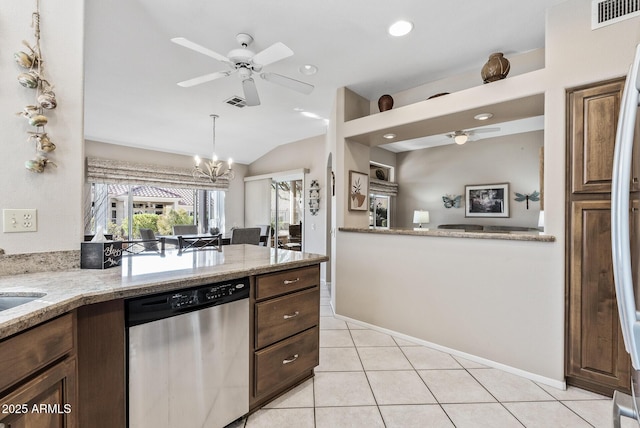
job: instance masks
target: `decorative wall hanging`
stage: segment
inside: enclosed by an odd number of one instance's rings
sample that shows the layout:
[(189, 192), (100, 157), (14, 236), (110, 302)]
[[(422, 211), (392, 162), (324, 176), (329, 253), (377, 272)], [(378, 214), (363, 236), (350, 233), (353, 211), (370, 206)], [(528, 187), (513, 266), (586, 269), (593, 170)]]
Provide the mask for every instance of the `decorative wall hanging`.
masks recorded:
[(348, 210), (353, 211), (367, 211), (368, 209), (367, 199), (368, 191), (368, 175), (357, 171), (349, 171), (349, 193)]
[(309, 189), (309, 208), (312, 215), (317, 215), (319, 210), (320, 192), (320, 188), (319, 184), (317, 180), (312, 180)]
[(460, 208), (461, 204), (462, 195), (444, 195), (446, 196), (442, 196), (443, 203), (445, 208)]
[(18, 75), (18, 83), (28, 89), (35, 89), (35, 105), (29, 105), (16, 115), (27, 118), (29, 126), (35, 127), (36, 131), (28, 131), (29, 136), (26, 141), (35, 143), (36, 154), (35, 158), (25, 162), (25, 167), (32, 172), (42, 173), (48, 165), (57, 166), (47, 156), (56, 149), (56, 145), (50, 139), (45, 130), (45, 126), (49, 121), (43, 110), (51, 110), (57, 108), (57, 102), (53, 87), (45, 77), (44, 62), (40, 46), (40, 23), (39, 0), (36, 0), (36, 10), (32, 15), (32, 26), (34, 30), (35, 43), (31, 45), (26, 41), (22, 42), (27, 48), (28, 52), (20, 51), (14, 53), (14, 61), (22, 68), (28, 70)]
[(509, 217), (509, 183), (503, 183), (501, 184), (471, 185), (465, 186), (465, 204), (466, 206), (465, 217)]
[(530, 194), (523, 194), (516, 192), (514, 192), (516, 196), (514, 201), (521, 202), (526, 201), (526, 209), (529, 209), (529, 201), (536, 202), (540, 200), (540, 193), (537, 191), (535, 191)]
[(494, 53), (489, 56), (489, 59), (481, 69), (481, 76), (485, 84), (488, 83), (506, 78), (510, 70), (510, 63), (508, 59), (504, 58), (503, 53)]

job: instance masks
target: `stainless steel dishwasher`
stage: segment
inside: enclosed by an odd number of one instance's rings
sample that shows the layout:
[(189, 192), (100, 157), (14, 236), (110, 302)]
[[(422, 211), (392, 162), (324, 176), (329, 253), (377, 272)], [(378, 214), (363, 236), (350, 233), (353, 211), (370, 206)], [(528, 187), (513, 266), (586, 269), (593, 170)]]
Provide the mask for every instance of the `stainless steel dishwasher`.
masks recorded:
[(128, 424), (130, 428), (162, 427), (209, 428), (223, 427), (248, 413), (249, 387), (249, 279), (244, 278), (127, 300), (128, 368)]

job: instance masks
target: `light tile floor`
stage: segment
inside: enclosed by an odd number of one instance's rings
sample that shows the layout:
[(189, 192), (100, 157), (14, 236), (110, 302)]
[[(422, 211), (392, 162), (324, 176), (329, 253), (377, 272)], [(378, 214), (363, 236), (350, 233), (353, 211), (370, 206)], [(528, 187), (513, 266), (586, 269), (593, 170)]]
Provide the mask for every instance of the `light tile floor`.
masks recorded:
[[(511, 374), (334, 318), (331, 309), (327, 292), (323, 290), (321, 298), (320, 347), (320, 364), (315, 371), (315, 377), (307, 381), (248, 417), (231, 425), (234, 428), (304, 428), (379, 427), (396, 428), (484, 427), (493, 428), (525, 427), (530, 428), (585, 427), (612, 428), (612, 403), (610, 398), (571, 387), (563, 391)], [(622, 428), (639, 427), (632, 419), (622, 418)]]

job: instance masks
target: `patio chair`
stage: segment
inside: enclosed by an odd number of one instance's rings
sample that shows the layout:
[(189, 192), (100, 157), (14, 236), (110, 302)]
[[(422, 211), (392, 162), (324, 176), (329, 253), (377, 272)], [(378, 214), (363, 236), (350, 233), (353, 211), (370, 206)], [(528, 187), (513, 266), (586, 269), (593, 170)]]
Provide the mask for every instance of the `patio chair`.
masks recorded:
[(232, 229), (231, 234), (230, 244), (246, 244), (259, 245), (260, 241), (261, 230), (260, 227), (255, 227), (251, 228), (238, 228)]

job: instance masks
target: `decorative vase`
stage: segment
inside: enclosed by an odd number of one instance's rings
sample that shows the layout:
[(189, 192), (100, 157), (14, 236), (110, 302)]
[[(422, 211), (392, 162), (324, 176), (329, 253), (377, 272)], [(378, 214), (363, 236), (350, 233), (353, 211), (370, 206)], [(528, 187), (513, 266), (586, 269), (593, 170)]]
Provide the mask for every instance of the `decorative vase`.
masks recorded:
[(508, 59), (504, 58), (503, 53), (494, 53), (489, 56), (489, 59), (486, 64), (482, 67), (481, 74), (484, 83), (488, 83), (506, 78), (510, 70), (510, 63)]
[(386, 111), (392, 109), (394, 101), (391, 95), (385, 94), (380, 97), (378, 101), (378, 105), (380, 112)]

